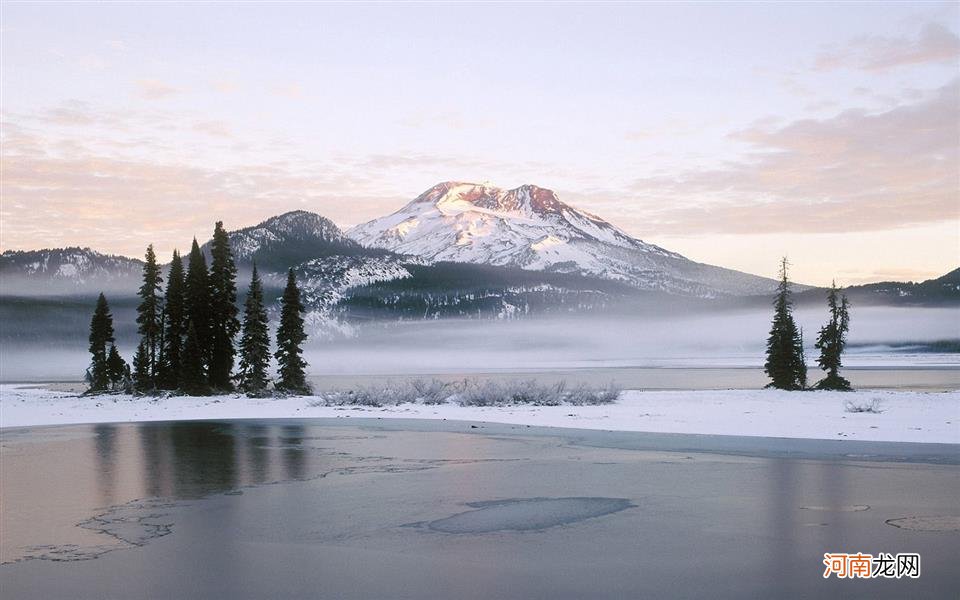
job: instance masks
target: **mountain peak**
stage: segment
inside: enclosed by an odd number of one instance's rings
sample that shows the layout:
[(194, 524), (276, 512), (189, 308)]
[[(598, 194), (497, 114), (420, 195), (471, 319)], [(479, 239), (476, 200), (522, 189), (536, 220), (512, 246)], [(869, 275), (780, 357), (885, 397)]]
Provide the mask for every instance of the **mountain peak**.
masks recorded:
[(327, 230), (332, 226), (336, 227), (330, 220), (316, 213), (304, 210), (293, 210), (267, 219), (259, 224), (245, 229), (277, 227), (281, 225), (298, 226), (312, 228), (319, 228)]
[(487, 183), (475, 183), (456, 181), (446, 181), (435, 185), (415, 199), (408, 207), (421, 206), (425, 204), (435, 206), (443, 212), (461, 212), (474, 207), (488, 211), (531, 215), (560, 214), (563, 210), (574, 211), (576, 210), (561, 202), (554, 191), (531, 184), (525, 184), (513, 189), (505, 190)]
[[(229, 232), (228, 237), (237, 262), (244, 265), (254, 261), (263, 269), (285, 270), (289, 266), (313, 259), (338, 254), (352, 255), (364, 251), (361, 246), (349, 238), (329, 219), (313, 212), (302, 210), (294, 210), (267, 219), (256, 225)], [(210, 241), (202, 247), (208, 252)]]
[(355, 227), (347, 232), (348, 236), (368, 247), (385, 249), (431, 261), (467, 262), (587, 275), (626, 282), (647, 289), (669, 290), (698, 295), (751, 291), (764, 292), (772, 289), (773, 281), (692, 262), (679, 255), (634, 238), (601, 218), (562, 202), (554, 191), (530, 183), (507, 190), (490, 185), (447, 180), (433, 186), (397, 212)]

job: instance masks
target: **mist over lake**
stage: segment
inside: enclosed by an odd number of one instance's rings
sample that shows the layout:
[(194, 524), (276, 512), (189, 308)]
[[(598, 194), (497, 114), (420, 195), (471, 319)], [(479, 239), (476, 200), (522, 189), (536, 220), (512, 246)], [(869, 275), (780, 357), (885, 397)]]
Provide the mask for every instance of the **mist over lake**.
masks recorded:
[[(661, 310), (654, 316), (593, 317), (588, 314), (508, 320), (479, 320), (457, 319), (359, 324), (349, 335), (309, 339), (306, 349), (309, 375), (318, 378), (328, 375), (424, 375), (450, 373), (533, 371), (620, 367), (762, 367), (765, 338), (769, 329), (769, 311), (757, 309), (746, 311), (717, 311), (694, 314), (672, 314)], [(960, 339), (960, 308), (932, 308), (856, 307), (850, 333), (851, 350), (846, 361), (849, 366), (879, 368), (960, 366), (960, 356), (952, 346), (938, 347), (931, 342)], [(0, 381), (80, 381), (88, 364), (84, 323), (78, 322), (70, 337), (33, 343), (7, 343), (0, 345)], [(813, 362), (812, 336), (824, 320), (823, 310), (806, 306), (795, 313), (807, 336), (809, 362)], [(127, 356), (133, 355), (133, 339), (120, 337), (120, 351)], [(114, 313), (121, 315), (133, 315), (121, 310)]]

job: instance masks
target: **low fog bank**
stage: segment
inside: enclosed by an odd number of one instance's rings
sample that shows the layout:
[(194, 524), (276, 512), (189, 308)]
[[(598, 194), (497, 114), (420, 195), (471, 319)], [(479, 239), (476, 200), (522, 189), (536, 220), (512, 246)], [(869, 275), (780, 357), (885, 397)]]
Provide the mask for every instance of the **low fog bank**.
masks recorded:
[[(508, 372), (620, 367), (756, 368), (762, 366), (764, 346), (772, 315), (768, 309), (683, 316), (598, 318), (585, 315), (508, 321), (482, 320), (411, 321), (392, 323), (373, 323), (357, 327), (355, 338), (334, 340), (310, 340), (306, 352), (310, 375), (422, 375), (450, 373)], [(960, 309), (853, 307), (850, 337), (851, 349), (845, 361), (851, 367), (947, 366), (960, 368), (960, 353), (930, 353), (922, 348), (908, 349), (890, 347), (897, 344), (960, 340)], [(0, 382), (61, 380), (78, 381), (89, 362), (84, 331), (54, 344), (32, 344), (28, 334), (0, 345)], [(805, 333), (808, 359), (813, 366), (816, 355), (812, 345), (826, 315), (823, 308), (797, 310), (797, 318)], [(133, 340), (119, 345), (125, 359), (130, 362), (134, 349)], [(14, 326), (28, 331), (29, 324), (17, 322)]]
[[(614, 367), (761, 367), (771, 312), (757, 310), (692, 316), (596, 318), (585, 316), (515, 321), (461, 321), (409, 322), (363, 327), (356, 338), (310, 345), (307, 355), (312, 374), (425, 374), (451, 372), (528, 371), (556, 369)], [(925, 364), (946, 362), (960, 367), (960, 354), (931, 356), (917, 353), (905, 354), (888, 345), (960, 339), (960, 310), (952, 309), (866, 307), (853, 310), (850, 343), (865, 347), (868, 352), (850, 351), (847, 362), (851, 365)], [(816, 360), (813, 345), (818, 330), (826, 318), (824, 309), (800, 309), (795, 315), (804, 329), (809, 362)]]

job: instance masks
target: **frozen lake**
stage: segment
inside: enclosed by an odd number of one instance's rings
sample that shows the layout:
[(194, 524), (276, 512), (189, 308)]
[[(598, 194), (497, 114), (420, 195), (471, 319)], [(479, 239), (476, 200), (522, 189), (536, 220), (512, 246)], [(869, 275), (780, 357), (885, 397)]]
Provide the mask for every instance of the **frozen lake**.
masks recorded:
[[(957, 445), (772, 439), (569, 430), (504, 425), (415, 421), (396, 423), (359, 419), (345, 425), (334, 420), (131, 423), (2, 430), (2, 547), (0, 582), (5, 598), (177, 597), (497, 598), (742, 597), (955, 597), (960, 581), (954, 562), (960, 551), (960, 533), (892, 527), (887, 520), (918, 516), (960, 517), (960, 452)], [(914, 580), (823, 580), (823, 552), (920, 552), (923, 576)]]

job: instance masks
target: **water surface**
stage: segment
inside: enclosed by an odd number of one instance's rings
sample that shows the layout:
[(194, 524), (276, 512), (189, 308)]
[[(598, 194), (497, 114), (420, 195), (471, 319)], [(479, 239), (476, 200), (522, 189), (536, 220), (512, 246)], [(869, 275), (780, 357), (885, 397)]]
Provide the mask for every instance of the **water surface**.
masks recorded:
[[(960, 459), (955, 445), (895, 444), (615, 433), (452, 422), (383, 422), (372, 419), (343, 424), (334, 420), (147, 423), (2, 430), (2, 560), (0, 583), (4, 598), (202, 598), (217, 597), (456, 598), (789, 597), (956, 597), (960, 577), (954, 564), (960, 549), (960, 532), (892, 526), (887, 520), (960, 515)], [(840, 581), (821, 578), (823, 552), (921, 552), (924, 576), (917, 580)]]

